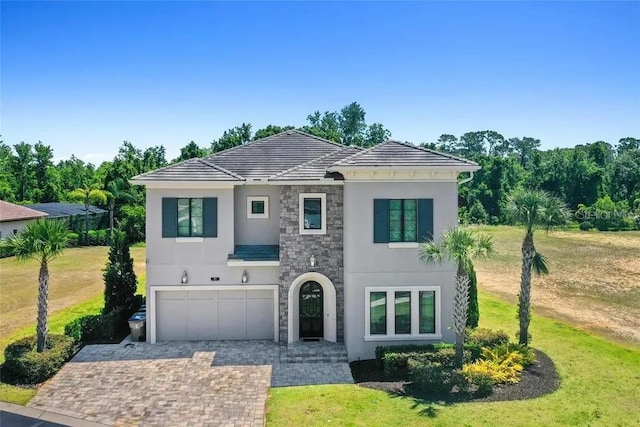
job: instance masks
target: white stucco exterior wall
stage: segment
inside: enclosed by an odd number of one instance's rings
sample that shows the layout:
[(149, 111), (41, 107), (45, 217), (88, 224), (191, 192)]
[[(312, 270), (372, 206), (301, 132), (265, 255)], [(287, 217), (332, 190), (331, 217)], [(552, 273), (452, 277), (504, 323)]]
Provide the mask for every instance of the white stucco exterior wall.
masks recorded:
[[(247, 270), (250, 278), (250, 284), (277, 284), (279, 279), (279, 267), (230, 267), (226, 265), (228, 254), (233, 253), (235, 241), (234, 224), (234, 189), (200, 189), (196, 190), (180, 189), (162, 189), (148, 188), (146, 200), (147, 218), (146, 228), (147, 256), (147, 286), (172, 285), (179, 285), (183, 271), (187, 270), (190, 285), (231, 285), (240, 284), (243, 270)], [(198, 239), (162, 238), (162, 197), (218, 197), (218, 237)], [(219, 277), (218, 281), (212, 281), (211, 277)]]
[[(350, 360), (369, 359), (375, 357), (375, 348), (380, 345), (386, 345), (445, 341), (452, 342), (455, 336), (450, 331), (455, 272), (455, 267), (450, 264), (426, 266), (419, 261), (417, 248), (389, 248), (388, 243), (373, 243), (373, 199), (418, 198), (433, 199), (434, 213), (433, 229), (435, 237), (439, 236), (444, 230), (456, 226), (458, 218), (457, 182), (352, 182), (346, 181), (344, 187), (344, 228), (345, 314), (345, 342)], [(442, 338), (429, 340), (377, 341), (365, 341), (365, 312), (368, 308), (365, 299), (365, 287), (400, 287), (403, 286), (440, 286), (441, 315), (440, 317)]]

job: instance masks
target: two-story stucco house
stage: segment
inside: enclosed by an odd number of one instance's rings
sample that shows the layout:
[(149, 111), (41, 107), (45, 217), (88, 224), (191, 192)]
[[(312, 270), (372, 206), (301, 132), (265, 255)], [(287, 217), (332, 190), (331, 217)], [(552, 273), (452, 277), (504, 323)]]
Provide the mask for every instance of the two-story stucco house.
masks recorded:
[(344, 343), (350, 360), (373, 358), (376, 346), (397, 343), (452, 341), (451, 320), (455, 270), (452, 265), (423, 265), (418, 258), (418, 243), (457, 225), (458, 174), (479, 169), (473, 162), (392, 140), (368, 149), (345, 146), (298, 131), (288, 131), (200, 159), (193, 159), (137, 176), (131, 182), (147, 186), (147, 339), (151, 342), (177, 340), (227, 340), (266, 339), (287, 343), (317, 339)]

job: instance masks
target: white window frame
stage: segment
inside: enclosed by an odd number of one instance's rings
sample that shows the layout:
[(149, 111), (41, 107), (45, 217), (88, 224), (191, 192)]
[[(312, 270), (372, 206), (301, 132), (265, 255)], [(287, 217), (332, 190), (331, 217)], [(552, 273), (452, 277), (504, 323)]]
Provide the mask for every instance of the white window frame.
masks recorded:
[[(247, 196), (247, 218), (269, 218), (269, 196)], [(252, 213), (252, 202), (259, 201), (264, 202), (264, 214), (256, 214)]]
[[(365, 341), (388, 341), (399, 340), (409, 341), (418, 340), (433, 340), (442, 338), (441, 325), (441, 286), (406, 286), (390, 287), (365, 287)], [(395, 334), (395, 292), (401, 292), (404, 291), (411, 291), (411, 334)], [(373, 292), (386, 292), (386, 319), (387, 323), (386, 328), (387, 334), (370, 334), (370, 294)], [(419, 291), (435, 291), (435, 333), (419, 333)]]
[[(299, 193), (299, 234), (304, 235), (322, 235), (326, 234), (327, 223), (326, 206), (326, 193)], [(304, 228), (304, 200), (308, 198), (321, 198), (321, 219), (322, 225), (320, 229), (312, 229), (312, 230)]]

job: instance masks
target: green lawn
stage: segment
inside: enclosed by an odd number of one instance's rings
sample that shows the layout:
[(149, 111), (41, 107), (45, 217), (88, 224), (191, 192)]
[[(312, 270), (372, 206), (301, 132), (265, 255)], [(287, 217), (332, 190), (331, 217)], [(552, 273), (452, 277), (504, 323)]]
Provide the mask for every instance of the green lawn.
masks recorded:
[[(278, 388), (271, 388), (267, 409), (267, 424), (275, 426), (304, 425), (393, 426), (534, 426), (600, 425), (605, 426), (640, 426), (640, 347), (623, 346), (547, 318), (534, 316), (532, 326), (533, 346), (547, 353), (555, 362), (562, 381), (560, 389), (549, 395), (537, 399), (511, 402), (445, 404), (389, 395), (385, 392), (363, 388), (356, 385), (336, 385)], [(481, 326), (503, 329), (512, 334), (517, 330), (516, 308), (481, 292)]]
[[(101, 247), (74, 249), (67, 251), (60, 262), (65, 276), (63, 280), (67, 286), (61, 286), (59, 291), (64, 301), (72, 302), (81, 300), (81, 296), (70, 294), (80, 281), (90, 284), (90, 288), (82, 290), (92, 296), (78, 303), (70, 305), (52, 312), (49, 318), (49, 331), (53, 334), (63, 334), (65, 325), (77, 318), (85, 315), (101, 313), (104, 302), (103, 291), (105, 286), (99, 283), (102, 274), (101, 269), (105, 262), (108, 248)], [(23, 291), (16, 280), (24, 280), (27, 288), (37, 285), (37, 270), (33, 278), (30, 274), (25, 277), (25, 272), (33, 272), (34, 268), (33, 263), (22, 264), (18, 263), (12, 258), (4, 258), (2, 262), (2, 280), (12, 282), (2, 286), (2, 298), (8, 300), (3, 303), (8, 306), (2, 314), (3, 323), (17, 316), (21, 311), (35, 309), (37, 300), (36, 296), (31, 290)], [(2, 330), (9, 333), (0, 334), (0, 363), (4, 363), (4, 350), (8, 344), (23, 337), (35, 334), (35, 319), (30, 322), (25, 322), (18, 328), (9, 328), (7, 324)], [(36, 393), (36, 388), (26, 388), (0, 383), (0, 401), (25, 405)], [(137, 266), (138, 286), (137, 292), (144, 295), (146, 278), (144, 269), (139, 267), (142, 262), (138, 261)], [(133, 251), (135, 259), (144, 259), (144, 246)], [(65, 269), (74, 262), (80, 265), (76, 268), (84, 270), (83, 274), (74, 276), (74, 268)], [(83, 275), (90, 275), (88, 280), (83, 279)], [(56, 279), (60, 280), (60, 273)], [(51, 286), (56, 286), (55, 281)]]

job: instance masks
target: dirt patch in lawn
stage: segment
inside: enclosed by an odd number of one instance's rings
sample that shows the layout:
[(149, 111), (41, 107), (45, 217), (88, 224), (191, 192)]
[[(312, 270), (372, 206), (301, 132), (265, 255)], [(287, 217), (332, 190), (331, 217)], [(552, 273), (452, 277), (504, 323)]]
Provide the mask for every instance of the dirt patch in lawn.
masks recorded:
[[(483, 397), (475, 397), (467, 395), (458, 395), (449, 399), (440, 396), (437, 400), (452, 401), (471, 401), (492, 402), (518, 400), (533, 399), (554, 392), (560, 386), (560, 379), (553, 362), (546, 354), (538, 350), (534, 350), (536, 357), (536, 362), (523, 371), (520, 381), (516, 384), (502, 385), (495, 386), (491, 395)], [(350, 364), (354, 381), (360, 386), (373, 389), (381, 390), (394, 395), (415, 397), (421, 399), (429, 399), (429, 396), (425, 396), (414, 389), (410, 381), (406, 378), (386, 378), (383, 371), (376, 366), (375, 360), (356, 361)]]
[[(543, 231), (537, 231), (535, 237), (537, 249), (548, 258), (551, 273), (546, 276), (534, 276), (532, 286), (532, 301), (534, 309), (539, 313), (571, 323), (579, 328), (596, 332), (618, 341), (640, 343), (640, 232), (593, 232), (565, 231), (548, 234)], [(522, 231), (512, 227), (481, 227), (482, 231), (494, 237), (495, 257), (477, 264), (479, 288), (512, 303), (516, 303), (520, 285)]]

